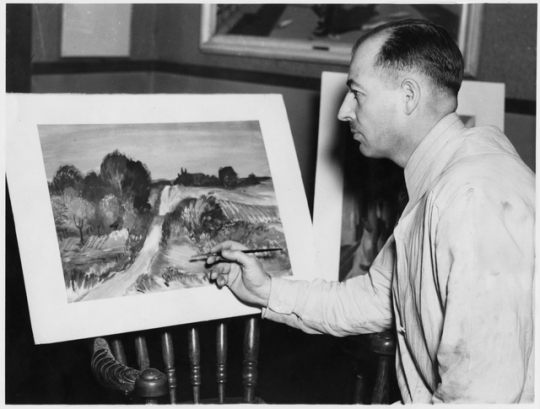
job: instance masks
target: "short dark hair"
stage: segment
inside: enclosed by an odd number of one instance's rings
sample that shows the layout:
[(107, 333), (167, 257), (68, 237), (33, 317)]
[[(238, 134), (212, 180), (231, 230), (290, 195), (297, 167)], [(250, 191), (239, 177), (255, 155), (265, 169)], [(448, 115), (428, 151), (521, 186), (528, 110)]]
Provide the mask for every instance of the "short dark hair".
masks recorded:
[(462, 84), (464, 66), (463, 57), (457, 45), (448, 32), (442, 27), (425, 20), (415, 20), (410, 19), (385, 24), (377, 27), (364, 35), (357, 41), (353, 48), (353, 54), (360, 45), (368, 39), (380, 34), (389, 34), (379, 51), (375, 65), (391, 74), (400, 72), (404, 70), (415, 69), (430, 78), (439, 89), (449, 92), (456, 97)]

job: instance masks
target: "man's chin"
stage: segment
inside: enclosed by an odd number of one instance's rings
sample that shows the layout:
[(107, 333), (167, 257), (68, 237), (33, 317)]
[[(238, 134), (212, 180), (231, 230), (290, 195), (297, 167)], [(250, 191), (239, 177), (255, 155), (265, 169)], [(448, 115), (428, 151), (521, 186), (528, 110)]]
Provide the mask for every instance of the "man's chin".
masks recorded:
[(379, 152), (371, 149), (364, 144), (360, 144), (359, 149), (360, 153), (365, 157), (375, 159), (382, 159), (387, 157), (383, 155)]
[(371, 157), (371, 155), (369, 149), (364, 145), (366, 144), (360, 143), (358, 148), (360, 152), (363, 156), (370, 157)]

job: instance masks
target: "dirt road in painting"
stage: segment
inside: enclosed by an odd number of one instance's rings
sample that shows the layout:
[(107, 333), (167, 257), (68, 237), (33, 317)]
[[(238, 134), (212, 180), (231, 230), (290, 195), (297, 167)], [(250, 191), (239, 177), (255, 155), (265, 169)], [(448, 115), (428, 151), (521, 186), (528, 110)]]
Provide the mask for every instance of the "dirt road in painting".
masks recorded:
[(125, 272), (116, 273), (113, 277), (96, 287), (84, 296), (81, 300), (85, 301), (123, 296), (127, 289), (132, 286), (140, 275), (148, 272), (153, 260), (159, 249), (159, 245), (162, 233), (162, 225), (164, 220), (164, 216), (156, 216), (151, 225), (148, 234), (141, 250), (132, 265)]
[(134, 262), (126, 271), (118, 272), (111, 278), (91, 290), (83, 297), (79, 300), (83, 301), (117, 297), (123, 296), (126, 292), (136, 281), (139, 276), (149, 272), (152, 263), (159, 250), (159, 245), (162, 234), (162, 227), (164, 220), (164, 216), (170, 211), (169, 198), (169, 186), (166, 186), (161, 193), (160, 206), (158, 214), (153, 220), (143, 246)]

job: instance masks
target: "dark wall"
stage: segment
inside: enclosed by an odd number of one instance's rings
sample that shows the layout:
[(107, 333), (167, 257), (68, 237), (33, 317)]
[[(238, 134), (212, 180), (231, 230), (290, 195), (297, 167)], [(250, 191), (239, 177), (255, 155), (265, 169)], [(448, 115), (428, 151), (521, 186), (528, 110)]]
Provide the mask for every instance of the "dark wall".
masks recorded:
[(484, 24), (482, 32), (481, 55), (477, 79), (484, 81), (501, 82), (506, 84), (506, 94), (507, 98), (536, 101), (537, 43), (537, 4), (485, 4)]
[[(17, 6), (8, 4), (5, 9), (10, 15), (10, 19), (6, 19), (6, 60), (6, 92), (30, 92), (31, 88), (31, 61), (32, 39), (32, 33), (29, 27), (32, 21), (32, 5)], [(20, 27), (27, 27), (27, 30), (20, 30)]]

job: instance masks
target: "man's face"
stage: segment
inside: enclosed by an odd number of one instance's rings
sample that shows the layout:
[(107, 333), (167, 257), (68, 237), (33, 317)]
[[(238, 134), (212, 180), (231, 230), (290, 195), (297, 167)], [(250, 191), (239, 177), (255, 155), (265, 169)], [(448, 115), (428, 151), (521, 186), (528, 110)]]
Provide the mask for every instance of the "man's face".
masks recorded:
[(385, 38), (379, 37), (369, 39), (356, 50), (349, 69), (348, 82), (349, 91), (344, 100), (338, 114), (340, 120), (349, 122), (354, 139), (360, 143), (360, 150), (362, 154), (368, 157), (392, 159), (400, 144), (397, 130), (399, 121), (398, 108), (397, 104), (399, 96), (397, 87), (393, 87), (391, 82), (385, 80), (381, 73), (373, 67), (376, 55)]

